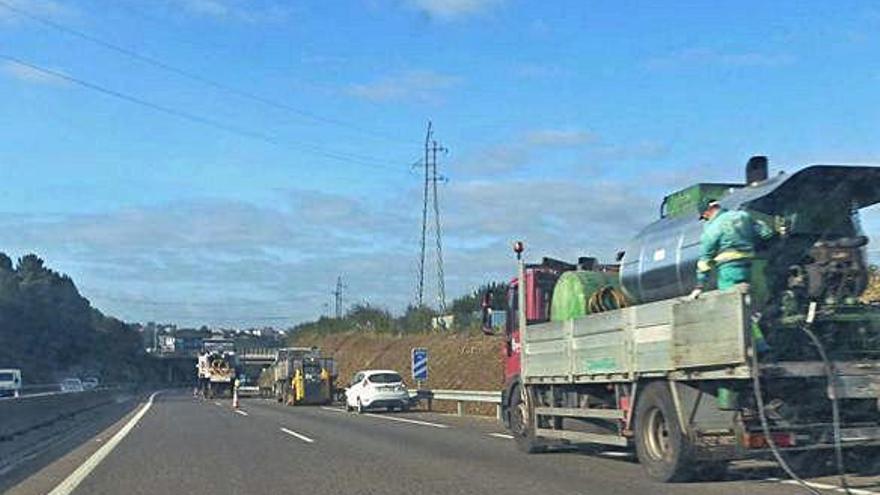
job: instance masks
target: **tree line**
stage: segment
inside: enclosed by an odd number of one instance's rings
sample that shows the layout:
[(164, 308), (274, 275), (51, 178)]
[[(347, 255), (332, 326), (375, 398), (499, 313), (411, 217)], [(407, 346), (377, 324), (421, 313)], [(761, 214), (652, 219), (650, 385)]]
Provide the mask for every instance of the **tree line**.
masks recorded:
[[(349, 331), (372, 331), (382, 333), (413, 333), (429, 331), (434, 328), (432, 321), (440, 315), (435, 309), (427, 306), (410, 305), (398, 316), (386, 309), (365, 303), (354, 304), (341, 318), (323, 316), (318, 319), (296, 325), (290, 332), (293, 339), (305, 334), (335, 333)], [(477, 330), (481, 323), (479, 315), (481, 308), (483, 293), (492, 292), (493, 308), (498, 309), (506, 309), (507, 283), (488, 283), (470, 293), (454, 299), (447, 309), (446, 315), (452, 315), (452, 327), (444, 330), (463, 332)]]
[(46, 267), (43, 260), (34, 254), (29, 254), (18, 259), (15, 264), (6, 253), (0, 253), (0, 368), (21, 368), (25, 384), (52, 383), (68, 376), (78, 377), (93, 376), (100, 378), (104, 383), (119, 382), (141, 382), (154, 378), (156, 374), (155, 366), (144, 352), (141, 337), (134, 327), (102, 313), (80, 294), (72, 279)]

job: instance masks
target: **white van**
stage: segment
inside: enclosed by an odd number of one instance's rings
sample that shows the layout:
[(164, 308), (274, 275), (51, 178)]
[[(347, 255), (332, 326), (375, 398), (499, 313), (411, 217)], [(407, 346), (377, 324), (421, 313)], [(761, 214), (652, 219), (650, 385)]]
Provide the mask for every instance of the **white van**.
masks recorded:
[(21, 378), (21, 371), (18, 369), (0, 369), (0, 397), (17, 397), (19, 396), (22, 383)]

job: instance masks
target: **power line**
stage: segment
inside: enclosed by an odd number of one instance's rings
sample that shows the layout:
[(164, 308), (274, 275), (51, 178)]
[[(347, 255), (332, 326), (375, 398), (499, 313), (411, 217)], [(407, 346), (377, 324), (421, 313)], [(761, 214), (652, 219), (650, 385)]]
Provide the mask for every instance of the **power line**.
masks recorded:
[(305, 152), (339, 161), (354, 163), (370, 167), (401, 171), (395, 168), (376, 162), (367, 161), (346, 153), (331, 152), (309, 145), (301, 143), (293, 143), (279, 141), (277, 137), (265, 133), (231, 125), (171, 107), (159, 104), (71, 76), (62, 72), (36, 65), (12, 56), (0, 54), (0, 59), (4, 59), (24, 67), (80, 86), (127, 102), (141, 106), (182, 119), (248, 138), (265, 142), (277, 146), (289, 146)]
[(383, 134), (367, 128), (336, 119), (321, 116), (240, 88), (234, 87), (185, 69), (180, 68), (157, 59), (102, 39), (13, 5), (4, 0), (0, 0), (0, 6), (10, 11), (61, 32), (79, 38), (115, 52), (176, 75), (225, 92), (266, 105), (273, 108), (287, 111), (313, 121), (337, 126), (393, 142), (404, 143), (401, 139)]

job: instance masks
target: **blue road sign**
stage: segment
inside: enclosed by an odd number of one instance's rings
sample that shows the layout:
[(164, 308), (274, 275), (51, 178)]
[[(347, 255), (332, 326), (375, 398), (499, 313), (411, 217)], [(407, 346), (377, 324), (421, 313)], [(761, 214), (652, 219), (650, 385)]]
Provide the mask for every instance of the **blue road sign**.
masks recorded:
[(427, 381), (428, 377), (428, 350), (424, 348), (412, 348), (412, 354), (411, 367), (413, 380), (418, 381)]

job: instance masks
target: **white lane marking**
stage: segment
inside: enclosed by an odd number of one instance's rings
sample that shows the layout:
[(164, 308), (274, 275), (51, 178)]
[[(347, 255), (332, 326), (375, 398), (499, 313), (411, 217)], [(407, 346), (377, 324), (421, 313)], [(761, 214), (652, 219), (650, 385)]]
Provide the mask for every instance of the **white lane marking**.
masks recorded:
[(488, 435), (493, 437), (505, 439), (511, 439), (515, 438), (512, 435), (499, 433), (489, 433)]
[(295, 437), (308, 443), (314, 443), (314, 440), (306, 436), (286, 428), (282, 427), (281, 431), (287, 434)]
[(375, 414), (369, 413), (365, 413), (364, 416), (368, 416), (372, 417), (401, 422), (439, 428), (449, 428), (449, 426), (444, 424), (435, 423), (392, 416)]
[(248, 416), (248, 413), (242, 410), (234, 410), (234, 412), (243, 416)]
[[(815, 489), (854, 494), (855, 495), (878, 495), (880, 492), (850, 487), (848, 492), (847, 489), (839, 486), (806, 481), (805, 483), (809, 486)], [(782, 484), (795, 485), (800, 485), (800, 483), (795, 480), (787, 479), (783, 480), (778, 478), (767, 478), (765, 481), (777, 482)]]
[(630, 457), (632, 456), (632, 454), (628, 452), (614, 451), (603, 451), (599, 453), (599, 454), (606, 457), (615, 457), (619, 458)]
[[(395, 421), (439, 428), (449, 428), (448, 425), (417, 420), (405, 418), (370, 413), (366, 413), (362, 415)], [(336, 412), (348, 412), (341, 408), (330, 407), (322, 406), (321, 409)]]
[(214, 401), (214, 405), (222, 407), (222, 404), (220, 402)]
[(137, 424), (151, 407), (156, 396), (160, 392), (156, 391), (150, 396), (147, 402), (133, 418), (108, 441), (103, 445), (72, 473), (49, 493), (49, 495), (67, 495), (73, 492), (82, 481), (100, 464)]

